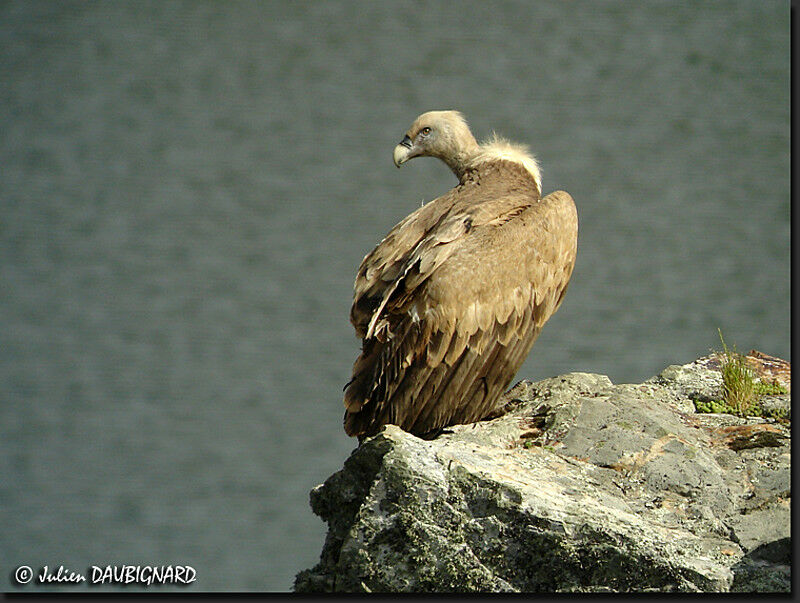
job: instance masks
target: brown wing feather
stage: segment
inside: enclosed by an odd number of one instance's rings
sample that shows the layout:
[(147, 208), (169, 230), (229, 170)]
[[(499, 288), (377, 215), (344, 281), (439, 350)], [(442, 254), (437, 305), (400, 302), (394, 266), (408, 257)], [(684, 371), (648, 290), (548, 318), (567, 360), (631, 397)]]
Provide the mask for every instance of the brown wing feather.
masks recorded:
[(416, 211), (395, 227), (377, 248), (365, 257), (357, 277), (351, 319), (364, 346), (345, 394), (345, 430), (350, 436), (376, 432), (383, 424), (393, 423), (418, 435), (450, 424), (477, 421), (490, 412), (524, 360), (545, 322), (561, 303), (576, 258), (577, 218), (573, 200), (561, 190), (538, 201), (523, 184), (514, 181), (515, 172), (502, 164), (481, 169), (476, 178)]
[(368, 324), (386, 291), (398, 278), (408, 261), (409, 255), (426, 235), (433, 230), (442, 218), (458, 199), (457, 188), (418, 209), (392, 228), (379, 245), (364, 257), (356, 277), (354, 301), (351, 310), (350, 319), (359, 337), (365, 337)]

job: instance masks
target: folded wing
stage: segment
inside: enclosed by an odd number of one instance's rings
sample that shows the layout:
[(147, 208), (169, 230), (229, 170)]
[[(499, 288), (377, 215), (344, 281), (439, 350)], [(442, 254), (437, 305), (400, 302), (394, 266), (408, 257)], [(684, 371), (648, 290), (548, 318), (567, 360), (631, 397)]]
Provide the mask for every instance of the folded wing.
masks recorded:
[(561, 190), (540, 200), (513, 183), (513, 178), (491, 178), (491, 174), (465, 183), (406, 217), (364, 260), (357, 275), (351, 321), (364, 344), (345, 392), (345, 431), (350, 435), (369, 435), (388, 422), (420, 435), (453, 424), (480, 420), (490, 412), (524, 360), (545, 322), (560, 305), (576, 259), (577, 218), (572, 198)]

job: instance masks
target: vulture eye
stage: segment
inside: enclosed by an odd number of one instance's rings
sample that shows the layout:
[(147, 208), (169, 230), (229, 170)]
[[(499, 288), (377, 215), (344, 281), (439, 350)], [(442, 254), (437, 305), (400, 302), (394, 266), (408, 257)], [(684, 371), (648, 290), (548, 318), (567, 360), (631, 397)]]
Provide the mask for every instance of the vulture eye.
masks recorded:
[(429, 127), (425, 127), (421, 130), (421, 134), (426, 136), (426, 135), (430, 134), (431, 130), (431, 128)]

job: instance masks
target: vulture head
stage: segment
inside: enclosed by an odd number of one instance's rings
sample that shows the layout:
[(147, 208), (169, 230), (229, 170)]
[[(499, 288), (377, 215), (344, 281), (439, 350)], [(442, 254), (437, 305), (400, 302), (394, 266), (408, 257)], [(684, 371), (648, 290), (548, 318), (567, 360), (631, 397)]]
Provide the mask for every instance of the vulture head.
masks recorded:
[(478, 152), (479, 146), (462, 114), (457, 111), (431, 111), (421, 115), (416, 119), (399, 144), (395, 147), (393, 156), (395, 165), (399, 168), (402, 164), (415, 157), (427, 156), (439, 158), (447, 164), (459, 179), (462, 175), (471, 158)]

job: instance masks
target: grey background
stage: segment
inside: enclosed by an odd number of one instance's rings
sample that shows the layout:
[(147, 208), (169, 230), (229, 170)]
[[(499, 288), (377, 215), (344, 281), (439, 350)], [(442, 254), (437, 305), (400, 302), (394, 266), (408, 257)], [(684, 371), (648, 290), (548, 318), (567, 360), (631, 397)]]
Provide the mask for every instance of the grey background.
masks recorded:
[(616, 382), (638, 381), (719, 347), (717, 328), (743, 352), (753, 348), (789, 359), (790, 206), (789, 3), (779, 2), (369, 2), (2, 2), (0, 9), (0, 572), (4, 580), (19, 564), (87, 569), (92, 564), (190, 564), (198, 571), (193, 590), (288, 590), (297, 571), (316, 563), (326, 527), (308, 508), (308, 490), (339, 468), (355, 444), (341, 430), (341, 391), (359, 349), (347, 317), (357, 264), (398, 219), (455, 184), (445, 166), (428, 158), (395, 170), (390, 152), (417, 114), (430, 109), (463, 110), (479, 138), (496, 132), (529, 145), (541, 162), (545, 193), (562, 187), (575, 197), (580, 217), (579, 255), (569, 292), (517, 377), (535, 379), (572, 371), (605, 372)]

